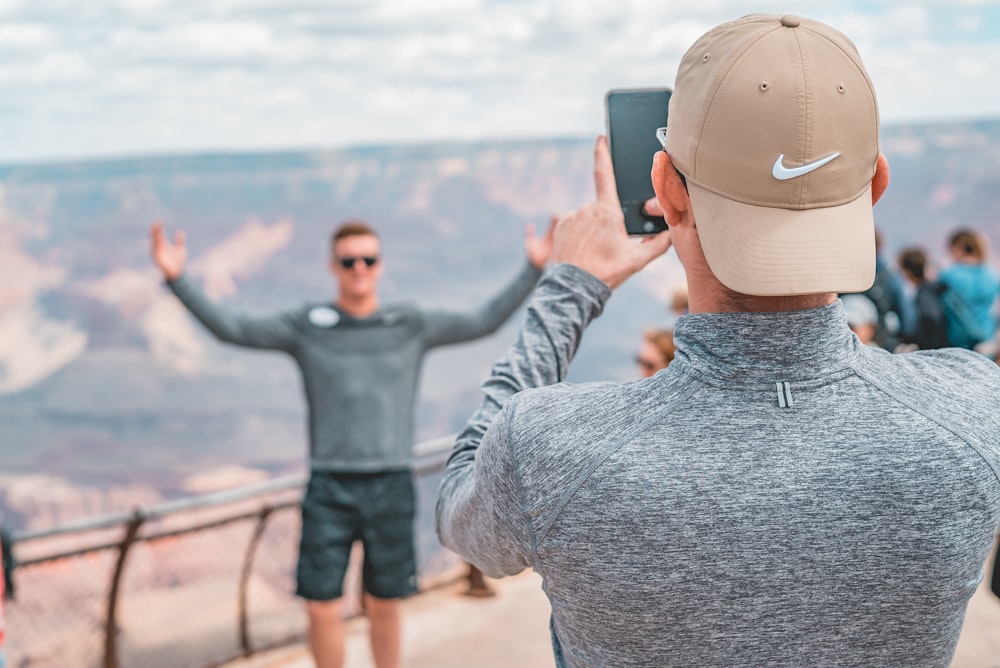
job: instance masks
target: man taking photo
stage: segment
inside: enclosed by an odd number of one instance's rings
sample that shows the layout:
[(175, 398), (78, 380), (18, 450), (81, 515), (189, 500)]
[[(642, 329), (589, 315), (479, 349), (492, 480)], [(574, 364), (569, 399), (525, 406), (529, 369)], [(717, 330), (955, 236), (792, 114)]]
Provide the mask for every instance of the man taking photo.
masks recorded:
[[(552, 265), (537, 286), (518, 338), (483, 385), (485, 400), (457, 441), (440, 488), (436, 517), (442, 541), (493, 577), (536, 569), (552, 606), (551, 634), (557, 666), (948, 666), (1000, 518), (1000, 419), (996, 414), (1000, 369), (981, 355), (954, 349), (895, 355), (861, 344), (848, 327), (837, 292), (862, 292), (872, 284), (875, 268), (874, 205), (888, 186), (888, 163), (878, 150), (879, 119), (873, 87), (852, 41), (827, 25), (797, 17), (753, 15), (719, 26), (700, 38), (682, 58), (671, 100), (663, 150), (654, 157), (651, 182), (670, 229), (640, 245), (626, 237), (606, 142), (599, 138), (595, 151), (596, 201), (557, 222)], [(627, 383), (561, 384), (587, 324), (599, 314), (615, 288), (672, 244), (685, 269), (691, 310), (675, 324), (675, 361), (648, 379)]]

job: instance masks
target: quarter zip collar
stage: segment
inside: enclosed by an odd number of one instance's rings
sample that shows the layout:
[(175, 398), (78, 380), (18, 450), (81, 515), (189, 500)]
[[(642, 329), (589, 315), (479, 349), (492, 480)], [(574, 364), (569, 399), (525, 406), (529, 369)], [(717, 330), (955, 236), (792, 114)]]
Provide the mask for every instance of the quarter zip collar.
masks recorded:
[(689, 314), (678, 319), (675, 331), (676, 354), (675, 361), (690, 367), (698, 373), (736, 384), (754, 384), (773, 381), (778, 378), (783, 381), (797, 381), (820, 378), (853, 366), (862, 346), (847, 325), (842, 303), (839, 299), (831, 305), (793, 312)]

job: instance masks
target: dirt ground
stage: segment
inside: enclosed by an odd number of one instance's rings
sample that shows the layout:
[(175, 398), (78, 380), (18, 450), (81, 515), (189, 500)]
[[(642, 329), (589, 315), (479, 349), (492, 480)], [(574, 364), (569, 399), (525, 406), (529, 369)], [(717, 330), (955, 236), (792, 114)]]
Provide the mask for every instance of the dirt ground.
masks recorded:
[[(532, 572), (490, 583), (498, 594), (491, 598), (471, 598), (463, 595), (464, 586), (459, 584), (441, 588), (404, 601), (404, 667), (409, 668), (510, 668), (550, 668), (553, 664), (548, 627), (549, 605), (540, 585), (540, 578)], [(1000, 600), (993, 596), (984, 580), (970, 602), (965, 623), (951, 668), (1000, 668)], [(314, 668), (305, 646), (297, 646), (252, 659), (231, 664), (225, 668)], [(363, 617), (349, 621), (346, 668), (373, 668), (367, 643), (367, 624)]]

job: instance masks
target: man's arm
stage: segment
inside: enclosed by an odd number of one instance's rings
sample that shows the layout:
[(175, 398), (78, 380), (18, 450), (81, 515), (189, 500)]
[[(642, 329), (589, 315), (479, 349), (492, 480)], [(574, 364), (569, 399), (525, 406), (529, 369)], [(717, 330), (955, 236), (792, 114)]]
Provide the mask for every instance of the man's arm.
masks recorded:
[(521, 498), (516, 459), (509, 431), (510, 411), (502, 411), (512, 396), (524, 389), (554, 384), (563, 381), (587, 324), (599, 315), (611, 293), (610, 289), (594, 276), (571, 265), (560, 264), (547, 271), (529, 302), (525, 319), (515, 342), (500, 361), (495, 364), (489, 377), (483, 384), (484, 400), (456, 441), (441, 484), (437, 504), (437, 526), (442, 543), (493, 577), (514, 574), (531, 565), (534, 542)]
[(222, 341), (250, 347), (290, 351), (295, 337), (294, 323), (287, 315), (281, 314), (271, 317), (251, 318), (230, 313), (212, 303), (184, 274), (187, 257), (186, 240), (183, 231), (176, 232), (172, 243), (166, 236), (161, 222), (155, 222), (151, 229), (151, 257), (161, 272), (168, 286), (195, 317), (212, 333)]
[[(556, 223), (552, 259), (556, 266), (549, 270), (537, 288), (517, 340), (483, 385), (485, 400), (459, 437), (446, 467), (436, 507), (437, 531), (443, 543), (491, 575), (513, 574), (532, 564), (535, 547), (518, 471), (526, 463), (519, 461), (519, 436), (511, 419), (516, 412), (517, 400), (510, 401), (519, 391), (562, 381), (587, 324), (600, 313), (612, 290), (671, 247), (669, 232), (664, 232), (638, 245), (626, 234), (606, 140), (601, 136), (594, 150), (597, 201), (571, 213)], [(653, 201), (646, 206), (651, 213), (661, 212)]]
[(476, 339), (496, 331), (513, 313), (530, 293), (546, 265), (552, 252), (555, 225), (558, 218), (553, 216), (547, 231), (542, 235), (536, 237), (534, 224), (528, 224), (525, 229), (524, 249), (528, 262), (515, 279), (481, 309), (470, 313), (456, 313), (441, 311), (427, 311), (423, 313), (425, 324), (424, 340), (427, 348)]
[(541, 271), (529, 262), (514, 279), (480, 309), (467, 313), (440, 311), (423, 311), (425, 326), (425, 341), (428, 348), (476, 339), (494, 332), (510, 317), (528, 296), (538, 281)]
[(286, 313), (280, 313), (272, 316), (252, 317), (234, 313), (220, 307), (209, 300), (190, 278), (183, 274), (173, 280), (167, 280), (166, 284), (193, 316), (220, 341), (253, 348), (281, 350), (291, 352), (296, 336), (294, 320)]

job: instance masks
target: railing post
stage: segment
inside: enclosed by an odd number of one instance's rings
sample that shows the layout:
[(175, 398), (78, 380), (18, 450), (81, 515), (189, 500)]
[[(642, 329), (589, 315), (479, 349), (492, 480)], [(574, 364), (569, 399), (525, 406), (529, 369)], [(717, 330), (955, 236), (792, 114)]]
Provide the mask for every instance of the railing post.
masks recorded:
[(117, 612), (119, 596), (126, 558), (138, 532), (146, 518), (141, 509), (136, 509), (132, 517), (126, 525), (125, 534), (120, 545), (117, 561), (110, 585), (105, 633), (105, 668), (118, 668), (117, 645)]
[(244, 656), (250, 656), (253, 652), (250, 641), (248, 618), (248, 582), (252, 570), (254, 557), (259, 543), (266, 526), (267, 521), (273, 509), (270, 505), (265, 505), (260, 512), (254, 532), (249, 542), (244, 557), (240, 580), (239, 589), (238, 621), (241, 646)]

